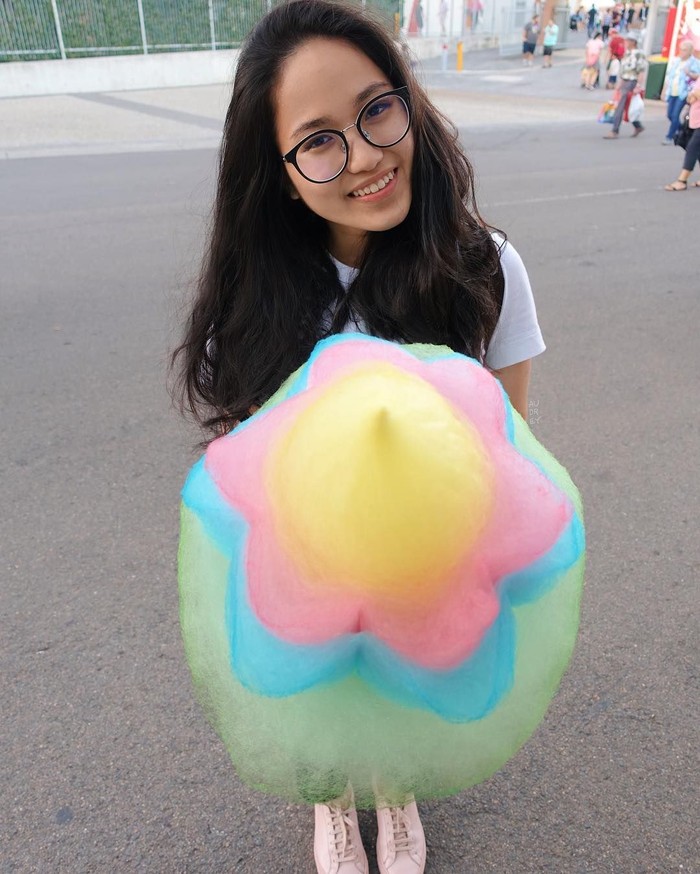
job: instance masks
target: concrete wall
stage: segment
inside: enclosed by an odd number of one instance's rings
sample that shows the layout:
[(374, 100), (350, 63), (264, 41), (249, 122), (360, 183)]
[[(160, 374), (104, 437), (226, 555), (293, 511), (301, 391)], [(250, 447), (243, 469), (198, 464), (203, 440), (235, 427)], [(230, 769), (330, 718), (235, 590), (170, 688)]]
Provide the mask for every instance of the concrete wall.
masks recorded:
[[(57, 60), (0, 63), (0, 98), (11, 97), (89, 93), (219, 84), (231, 81), (240, 50), (215, 51), (183, 52)], [(455, 51), (456, 39), (408, 37), (406, 41), (411, 54), (418, 62), (440, 56), (444, 44), (448, 42), (451, 53)], [(490, 35), (465, 35), (464, 42), (466, 50), (489, 47), (498, 42)]]
[(61, 60), (53, 60), (0, 63), (0, 97), (11, 97), (116, 91), (216, 84), (231, 81), (240, 50), (184, 52)]

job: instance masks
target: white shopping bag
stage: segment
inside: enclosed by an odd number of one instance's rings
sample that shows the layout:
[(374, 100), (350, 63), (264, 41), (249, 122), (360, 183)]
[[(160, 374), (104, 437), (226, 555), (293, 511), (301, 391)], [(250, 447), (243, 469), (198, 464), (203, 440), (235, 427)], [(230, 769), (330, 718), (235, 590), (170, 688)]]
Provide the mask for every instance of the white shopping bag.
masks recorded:
[(640, 94), (635, 94), (632, 98), (628, 110), (628, 117), (630, 122), (638, 122), (642, 120), (644, 109), (644, 101)]

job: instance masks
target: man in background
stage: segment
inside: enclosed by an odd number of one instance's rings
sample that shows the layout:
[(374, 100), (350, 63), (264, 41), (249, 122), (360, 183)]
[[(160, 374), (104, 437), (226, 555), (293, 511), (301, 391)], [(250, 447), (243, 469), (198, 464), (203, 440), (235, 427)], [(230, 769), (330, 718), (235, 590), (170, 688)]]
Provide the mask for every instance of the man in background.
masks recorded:
[(549, 22), (545, 27), (544, 31), (543, 50), (544, 59), (543, 62), (543, 68), (551, 68), (553, 51), (558, 41), (559, 28), (552, 17)]
[[(613, 130), (603, 138), (608, 139), (617, 139), (626, 108), (634, 95), (643, 93), (645, 85), (648, 63), (644, 54), (638, 47), (638, 37), (634, 34), (628, 34), (625, 39), (626, 51), (620, 63), (620, 98), (613, 119)], [(644, 127), (638, 119), (632, 122), (634, 129), (632, 136), (636, 137), (644, 131)]]
[(537, 41), (540, 28), (539, 25), (539, 17), (535, 13), (530, 21), (527, 22), (523, 30), (523, 66), (532, 66)]

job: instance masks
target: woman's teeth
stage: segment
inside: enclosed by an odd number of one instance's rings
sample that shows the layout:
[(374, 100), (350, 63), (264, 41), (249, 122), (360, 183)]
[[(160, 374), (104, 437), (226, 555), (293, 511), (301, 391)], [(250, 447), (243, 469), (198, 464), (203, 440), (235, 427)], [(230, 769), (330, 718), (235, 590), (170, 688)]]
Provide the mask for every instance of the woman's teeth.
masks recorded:
[(394, 171), (390, 171), (386, 176), (367, 187), (353, 191), (351, 196), (360, 197), (375, 193), (383, 189), (394, 177)]

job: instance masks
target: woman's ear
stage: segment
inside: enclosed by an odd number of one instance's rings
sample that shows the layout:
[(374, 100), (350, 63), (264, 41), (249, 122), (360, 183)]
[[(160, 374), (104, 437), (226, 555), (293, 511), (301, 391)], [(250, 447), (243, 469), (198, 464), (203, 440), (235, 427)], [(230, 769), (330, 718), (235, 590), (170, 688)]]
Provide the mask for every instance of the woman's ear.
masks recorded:
[(294, 186), (290, 184), (289, 191), (288, 190), (289, 195), (292, 200), (300, 200), (300, 196), (298, 192), (294, 187)]

